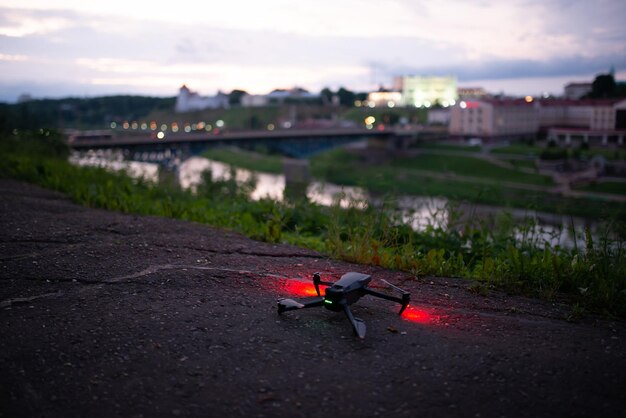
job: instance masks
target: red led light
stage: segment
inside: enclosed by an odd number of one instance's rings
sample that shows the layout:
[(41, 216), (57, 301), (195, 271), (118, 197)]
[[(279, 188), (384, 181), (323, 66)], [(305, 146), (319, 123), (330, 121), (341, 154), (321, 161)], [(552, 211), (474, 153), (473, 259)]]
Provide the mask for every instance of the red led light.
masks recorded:
[(284, 283), (284, 290), (291, 296), (299, 296), (303, 297), (310, 296), (317, 296), (317, 293), (313, 284), (294, 280), (289, 280)]
[(427, 311), (423, 309), (413, 307), (409, 305), (403, 313), (402, 316), (403, 318), (413, 322), (424, 324), (430, 323), (434, 318), (432, 314)]

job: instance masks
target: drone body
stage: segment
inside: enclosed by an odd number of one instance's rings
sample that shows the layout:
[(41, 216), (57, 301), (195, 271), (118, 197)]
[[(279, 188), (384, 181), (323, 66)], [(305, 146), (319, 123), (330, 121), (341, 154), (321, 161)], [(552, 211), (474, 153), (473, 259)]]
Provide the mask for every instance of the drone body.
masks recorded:
[[(362, 297), (366, 295), (370, 295), (399, 303), (402, 305), (398, 315), (401, 315), (408, 305), (410, 300), (410, 293), (392, 285), (391, 286), (402, 293), (401, 298), (392, 296), (372, 290), (367, 286), (371, 280), (371, 276), (365, 274), (353, 272), (345, 273), (336, 283), (322, 281), (319, 273), (315, 273), (313, 277), (314, 284), (318, 297), (310, 298), (304, 301), (300, 302), (290, 299), (280, 299), (278, 302), (278, 313), (293, 310), (314, 307), (323, 306), (327, 309), (337, 312), (342, 311), (345, 313), (352, 325), (355, 334), (361, 339), (365, 337), (366, 329), (365, 323), (360, 319), (353, 316), (349, 306), (357, 301)], [(329, 286), (325, 289), (325, 296), (321, 297), (319, 285)]]

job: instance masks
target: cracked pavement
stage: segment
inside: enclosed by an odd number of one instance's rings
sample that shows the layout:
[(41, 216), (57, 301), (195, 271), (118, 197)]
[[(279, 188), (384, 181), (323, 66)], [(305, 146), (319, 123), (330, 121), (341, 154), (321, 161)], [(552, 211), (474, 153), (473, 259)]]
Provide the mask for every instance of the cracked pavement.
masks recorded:
[[(341, 262), (301, 248), (255, 242), (233, 232), (165, 218), (135, 216), (80, 207), (62, 195), (23, 183), (0, 180), (0, 370), (0, 417), (52, 416), (135, 417), (167, 416), (302, 417), (333, 416), (390, 416), (411, 417), (626, 416), (623, 390), (625, 365), (624, 322), (590, 317), (576, 323), (567, 322), (568, 306), (491, 291), (486, 298), (470, 291), (470, 282), (449, 278), (414, 278), (405, 273)], [(372, 274), (372, 287), (385, 289), (384, 280), (412, 291), (411, 313), (401, 318), (392, 302), (365, 297), (352, 307), (354, 314), (366, 322), (368, 329), (364, 342), (355, 338), (344, 316), (321, 308), (276, 314), (276, 298), (311, 295), (311, 273), (319, 271), (324, 279), (334, 280), (350, 270)]]

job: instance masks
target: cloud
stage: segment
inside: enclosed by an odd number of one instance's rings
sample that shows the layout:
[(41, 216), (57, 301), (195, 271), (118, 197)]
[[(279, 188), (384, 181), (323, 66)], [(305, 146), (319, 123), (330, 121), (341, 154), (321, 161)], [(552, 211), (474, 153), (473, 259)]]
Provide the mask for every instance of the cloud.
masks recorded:
[(385, 70), (389, 74), (408, 74), (425, 73), (437, 75), (456, 75), (460, 81), (465, 81), (491, 79), (497, 80), (504, 79), (563, 76), (587, 76), (591, 74), (608, 73), (611, 67), (626, 69), (626, 56), (616, 56), (610, 55), (600, 57), (588, 58), (580, 56), (576, 57), (556, 59), (548, 61), (524, 60), (498, 60), (457, 65), (430, 66), (418, 67), (392, 67)]
[(28, 57), (24, 55), (16, 55), (4, 54), (0, 54), (0, 61), (11, 61), (15, 62), (24, 61), (28, 60)]
[(67, 16), (67, 13), (59, 12), (55, 12), (51, 13), (47, 12), (23, 10), (24, 9), (0, 9), (0, 35), (11, 37), (21, 37), (33, 35), (44, 35), (50, 33), (55, 32), (73, 25), (73, 21)]
[(550, 0), (540, 1), (449, 0), (429, 1), (391, 0), (383, 4), (374, 0), (319, 0), (315, 2), (292, 2), (285, 0), (210, 2), (200, 3), (183, 0), (156, 6), (139, 1), (111, 0), (105, 2), (22, 0), (19, 8), (2, 7), (8, 0), (0, 0), (0, 80), (22, 86), (33, 85), (33, 92), (43, 84), (78, 85), (77, 92), (90, 83), (105, 91), (109, 82), (115, 88), (172, 95), (182, 82), (197, 83), (193, 88), (209, 93), (218, 89), (241, 88), (259, 92), (277, 87), (298, 84), (310, 89), (342, 85), (355, 89), (371, 88), (380, 83), (390, 84), (392, 75), (413, 73), (457, 75), (460, 81), (580, 75), (586, 77), (607, 70), (613, 64), (617, 70), (626, 70), (626, 2), (617, 0), (579, 1)]

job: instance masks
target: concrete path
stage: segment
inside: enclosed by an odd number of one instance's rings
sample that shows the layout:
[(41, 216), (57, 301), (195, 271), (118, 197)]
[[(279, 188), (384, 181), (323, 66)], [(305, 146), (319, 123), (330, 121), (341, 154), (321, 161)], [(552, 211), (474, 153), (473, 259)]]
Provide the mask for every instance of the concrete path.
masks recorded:
[[(577, 323), (566, 322), (570, 309), (562, 305), (494, 292), (485, 297), (473, 293), (466, 281), (442, 278), (413, 278), (408, 274), (331, 260), (308, 250), (256, 242), (231, 232), (191, 223), (153, 217), (140, 217), (80, 207), (59, 194), (21, 183), (0, 180), (0, 417), (153, 417), (157, 416), (240, 417), (440, 417), (444, 416), (485, 417), (625, 416), (625, 322), (589, 318)], [(277, 315), (276, 298), (311, 295), (310, 276), (318, 270), (329, 281), (351, 270), (373, 274), (373, 286), (385, 292), (383, 279), (412, 291), (412, 306), (404, 317), (398, 317), (394, 303), (364, 297), (352, 309), (369, 327), (364, 342), (355, 338), (344, 316), (321, 308)]]

